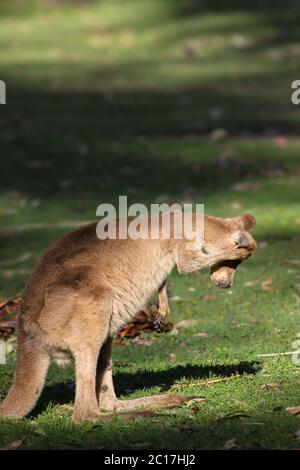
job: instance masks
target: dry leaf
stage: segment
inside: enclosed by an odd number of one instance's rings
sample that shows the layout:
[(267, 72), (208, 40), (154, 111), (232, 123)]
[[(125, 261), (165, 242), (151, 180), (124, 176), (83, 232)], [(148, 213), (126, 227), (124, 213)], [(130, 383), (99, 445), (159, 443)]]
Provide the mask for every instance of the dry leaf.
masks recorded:
[(263, 384), (261, 387), (262, 391), (263, 390), (275, 389), (282, 388), (283, 384), (282, 382), (278, 383), (271, 383)]
[(17, 213), (17, 210), (14, 208), (2, 208), (1, 206), (0, 211), (0, 215), (3, 216), (8, 216), (13, 215)]
[(23, 437), (18, 438), (11, 442), (7, 444), (7, 445), (0, 449), (1, 450), (15, 450), (19, 448), (25, 440), (26, 438), (26, 436), (21, 436)]
[(298, 430), (294, 433), (294, 437), (298, 440), (300, 440), (300, 429)]
[(232, 190), (235, 192), (255, 191), (261, 188), (259, 183), (249, 182), (238, 182), (232, 186)]
[(258, 243), (258, 248), (260, 249), (264, 249), (268, 247), (269, 245), (270, 244), (266, 241), (262, 241)]
[(225, 139), (228, 135), (228, 133), (226, 129), (220, 128), (212, 131), (210, 136), (212, 140), (217, 141), (219, 141)]
[(14, 329), (15, 327), (16, 321), (12, 319), (10, 320), (0, 320), (0, 329)]
[(16, 325), (16, 317), (20, 308), (21, 300), (19, 297), (13, 300), (0, 300), (0, 338), (8, 338), (14, 333)]
[(172, 353), (170, 355), (170, 362), (175, 363), (177, 359), (176, 354)]
[(239, 210), (242, 209), (243, 205), (242, 203), (238, 202), (234, 201), (236, 202), (232, 202), (230, 205), (231, 208), (235, 210)]
[(197, 337), (201, 337), (205, 338), (210, 336), (206, 333), (204, 332), (200, 332), (193, 335), (193, 336)]
[(251, 287), (257, 284), (257, 281), (246, 281), (248, 282), (244, 283), (244, 286), (247, 287)]
[(186, 423), (179, 425), (178, 428), (179, 429), (189, 433), (192, 433), (198, 431), (198, 428), (197, 428), (189, 423)]
[(245, 444), (244, 448), (247, 450), (261, 450), (262, 448), (263, 447), (258, 444), (249, 442)]
[(261, 290), (266, 291), (271, 291), (275, 289), (272, 286), (272, 285), (274, 278), (272, 277), (270, 277), (265, 280), (261, 282)]
[(234, 34), (229, 37), (229, 41), (230, 45), (234, 48), (240, 49), (244, 49), (250, 47), (252, 43), (252, 39), (241, 34), (237, 33)]
[(191, 319), (189, 320), (183, 320), (179, 322), (174, 325), (175, 328), (187, 328), (195, 326), (199, 323), (197, 322), (199, 321)]
[(203, 300), (206, 301), (213, 301), (217, 299), (217, 295), (213, 294), (207, 294), (203, 296)]
[(233, 439), (229, 439), (224, 445), (224, 449), (226, 450), (229, 450), (237, 447), (236, 438), (231, 438)]
[(7, 266), (16, 264), (21, 263), (30, 259), (32, 255), (32, 253), (31, 252), (27, 252), (14, 259), (0, 261), (0, 266)]
[(242, 412), (237, 411), (239, 412), (234, 412), (230, 413), (225, 416), (224, 416), (217, 420), (220, 421), (234, 419), (244, 419), (249, 417), (250, 416)]
[(170, 333), (170, 336), (177, 336), (179, 334), (179, 330), (177, 328), (173, 328)]
[[(135, 319), (124, 326), (119, 332), (117, 336), (120, 338), (120, 341), (114, 342), (115, 345), (123, 345), (127, 344), (122, 340), (125, 338), (132, 338), (138, 336), (141, 332), (145, 330), (149, 330), (161, 333), (170, 331), (173, 327), (173, 323), (166, 322), (160, 325), (159, 332), (155, 321), (156, 317), (156, 313), (153, 313), (150, 308), (146, 308), (138, 314)], [(150, 345), (150, 340), (144, 340), (143, 338), (142, 342), (137, 340), (135, 344), (139, 344)]]
[(287, 264), (295, 266), (300, 266), (300, 260), (298, 259), (293, 259), (285, 261), (285, 264)]
[(275, 169), (268, 170), (264, 172), (264, 176), (269, 179), (279, 178), (284, 176), (285, 174), (285, 172), (280, 168), (273, 168)]
[(172, 301), (182, 301), (182, 297), (178, 296), (174, 296), (169, 299)]
[(147, 442), (144, 442), (140, 443), (135, 443), (131, 445), (129, 445), (130, 448), (135, 449), (149, 449), (151, 445), (151, 443)]
[(132, 345), (133, 344), (142, 345), (148, 346), (151, 346), (153, 342), (153, 339), (147, 339), (138, 336), (131, 340)]
[(197, 52), (196, 48), (192, 45), (194, 44), (189, 44), (185, 46), (184, 50), (184, 54), (187, 59), (193, 59), (197, 58), (198, 53)]

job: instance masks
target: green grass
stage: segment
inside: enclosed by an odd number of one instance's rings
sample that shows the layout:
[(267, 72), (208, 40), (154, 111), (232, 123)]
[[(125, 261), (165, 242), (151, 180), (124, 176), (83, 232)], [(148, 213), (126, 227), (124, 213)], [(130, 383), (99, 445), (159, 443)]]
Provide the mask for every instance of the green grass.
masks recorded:
[[(220, 291), (212, 287), (207, 271), (184, 277), (174, 272), (170, 279), (171, 294), (180, 298), (171, 302), (173, 320), (198, 319), (197, 326), (179, 331), (178, 335), (159, 335), (150, 346), (128, 345), (114, 348), (116, 392), (123, 398), (163, 392), (205, 396), (206, 400), (194, 406), (162, 411), (162, 416), (138, 420), (75, 425), (62, 405), (74, 401), (74, 370), (52, 367), (41, 400), (32, 415), (21, 422), (2, 420), (0, 426), (0, 447), (21, 436), (27, 436), (21, 448), (66, 449), (80, 448), (217, 449), (234, 437), (239, 448), (299, 448), (293, 434), (300, 426), (299, 418), (286, 414), (285, 407), (300, 404), (300, 369), (288, 356), (263, 359), (258, 354), (291, 351), (300, 329), (299, 291), (300, 267), (285, 261), (300, 260), (300, 216), (299, 107), (291, 105), (291, 82), (299, 77), (299, 10), (294, 1), (285, 2), (284, 11), (279, 1), (251, 2), (221, 1), (146, 1), (141, 9), (138, 0), (102, 1), (75, 6), (54, 6), (45, 2), (0, 3), (0, 78), (7, 83), (7, 106), (0, 106), (1, 172), (0, 210), (0, 297), (13, 296), (22, 290), (30, 272), (39, 257), (55, 239), (67, 230), (56, 227), (59, 222), (95, 219), (96, 207), (103, 202), (116, 202), (119, 194), (128, 194), (129, 202), (188, 201), (205, 203), (206, 213), (229, 217), (248, 211), (257, 217), (256, 237), (261, 247), (237, 274), (232, 291)], [(12, 380), (15, 358), (12, 352), (7, 366), (0, 366), (0, 398), (4, 397)], [(238, 377), (208, 386), (198, 384), (206, 378), (226, 378), (232, 375)], [(36, 222), (53, 223), (53, 227), (24, 229), (23, 225)], [(249, 181), (249, 191), (234, 192), (234, 184)], [(271, 276), (274, 290), (261, 290), (261, 283)], [(285, 135), (284, 146), (276, 145), (275, 135)], [(216, 129), (226, 129), (226, 136), (217, 140)], [(267, 388), (262, 385), (279, 382), (281, 387)], [(207, 338), (195, 337), (196, 332), (209, 333)]]

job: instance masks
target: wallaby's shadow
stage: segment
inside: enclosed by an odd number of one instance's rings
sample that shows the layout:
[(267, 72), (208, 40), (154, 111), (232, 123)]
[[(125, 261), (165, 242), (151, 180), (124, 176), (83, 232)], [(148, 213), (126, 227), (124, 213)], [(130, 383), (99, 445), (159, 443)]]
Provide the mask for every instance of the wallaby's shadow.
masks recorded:
[(259, 363), (255, 362), (240, 362), (239, 364), (233, 365), (223, 365), (205, 366), (189, 365), (183, 366), (179, 365), (170, 369), (159, 371), (147, 371), (147, 370), (136, 373), (120, 373), (113, 377), (117, 395), (127, 394), (130, 389), (130, 393), (140, 389), (144, 389), (147, 386), (160, 386), (162, 392), (169, 390), (176, 381), (183, 378), (197, 380), (206, 379), (213, 375), (214, 377), (216, 375), (226, 377), (237, 374), (255, 374), (260, 370)]
[[(117, 396), (130, 394), (147, 386), (150, 387), (159, 386), (162, 392), (169, 390), (176, 381), (182, 378), (198, 380), (206, 379), (213, 375), (228, 377), (237, 374), (255, 374), (260, 370), (260, 366), (258, 362), (245, 362), (233, 365), (223, 365), (205, 366), (189, 365), (183, 366), (179, 365), (170, 369), (159, 371), (150, 371), (146, 370), (135, 373), (116, 373), (114, 376), (114, 382)], [(50, 402), (54, 404), (67, 404), (74, 401), (75, 386), (73, 382), (64, 382), (64, 383), (46, 386), (38, 403), (31, 415), (33, 417), (45, 410)]]

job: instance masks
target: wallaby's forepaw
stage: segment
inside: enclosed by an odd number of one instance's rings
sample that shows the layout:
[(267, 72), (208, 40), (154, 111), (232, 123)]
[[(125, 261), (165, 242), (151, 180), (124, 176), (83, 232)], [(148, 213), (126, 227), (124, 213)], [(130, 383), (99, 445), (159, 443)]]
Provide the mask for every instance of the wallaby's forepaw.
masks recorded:
[(167, 316), (160, 313), (159, 314), (158, 312), (153, 321), (153, 326), (155, 331), (159, 333), (163, 332), (164, 330), (164, 328), (167, 323)]

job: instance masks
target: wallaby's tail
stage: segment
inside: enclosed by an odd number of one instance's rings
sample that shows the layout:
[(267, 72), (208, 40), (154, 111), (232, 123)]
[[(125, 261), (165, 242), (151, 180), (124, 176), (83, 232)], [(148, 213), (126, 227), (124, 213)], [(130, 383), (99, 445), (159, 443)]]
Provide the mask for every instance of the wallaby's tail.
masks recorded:
[(50, 357), (47, 352), (42, 351), (35, 345), (33, 340), (23, 331), (19, 331), (18, 340), (17, 361), (14, 381), (9, 391), (7, 396), (0, 406), (0, 417), (8, 417), (21, 418), (28, 414), (34, 407), (41, 393), (50, 362)]

